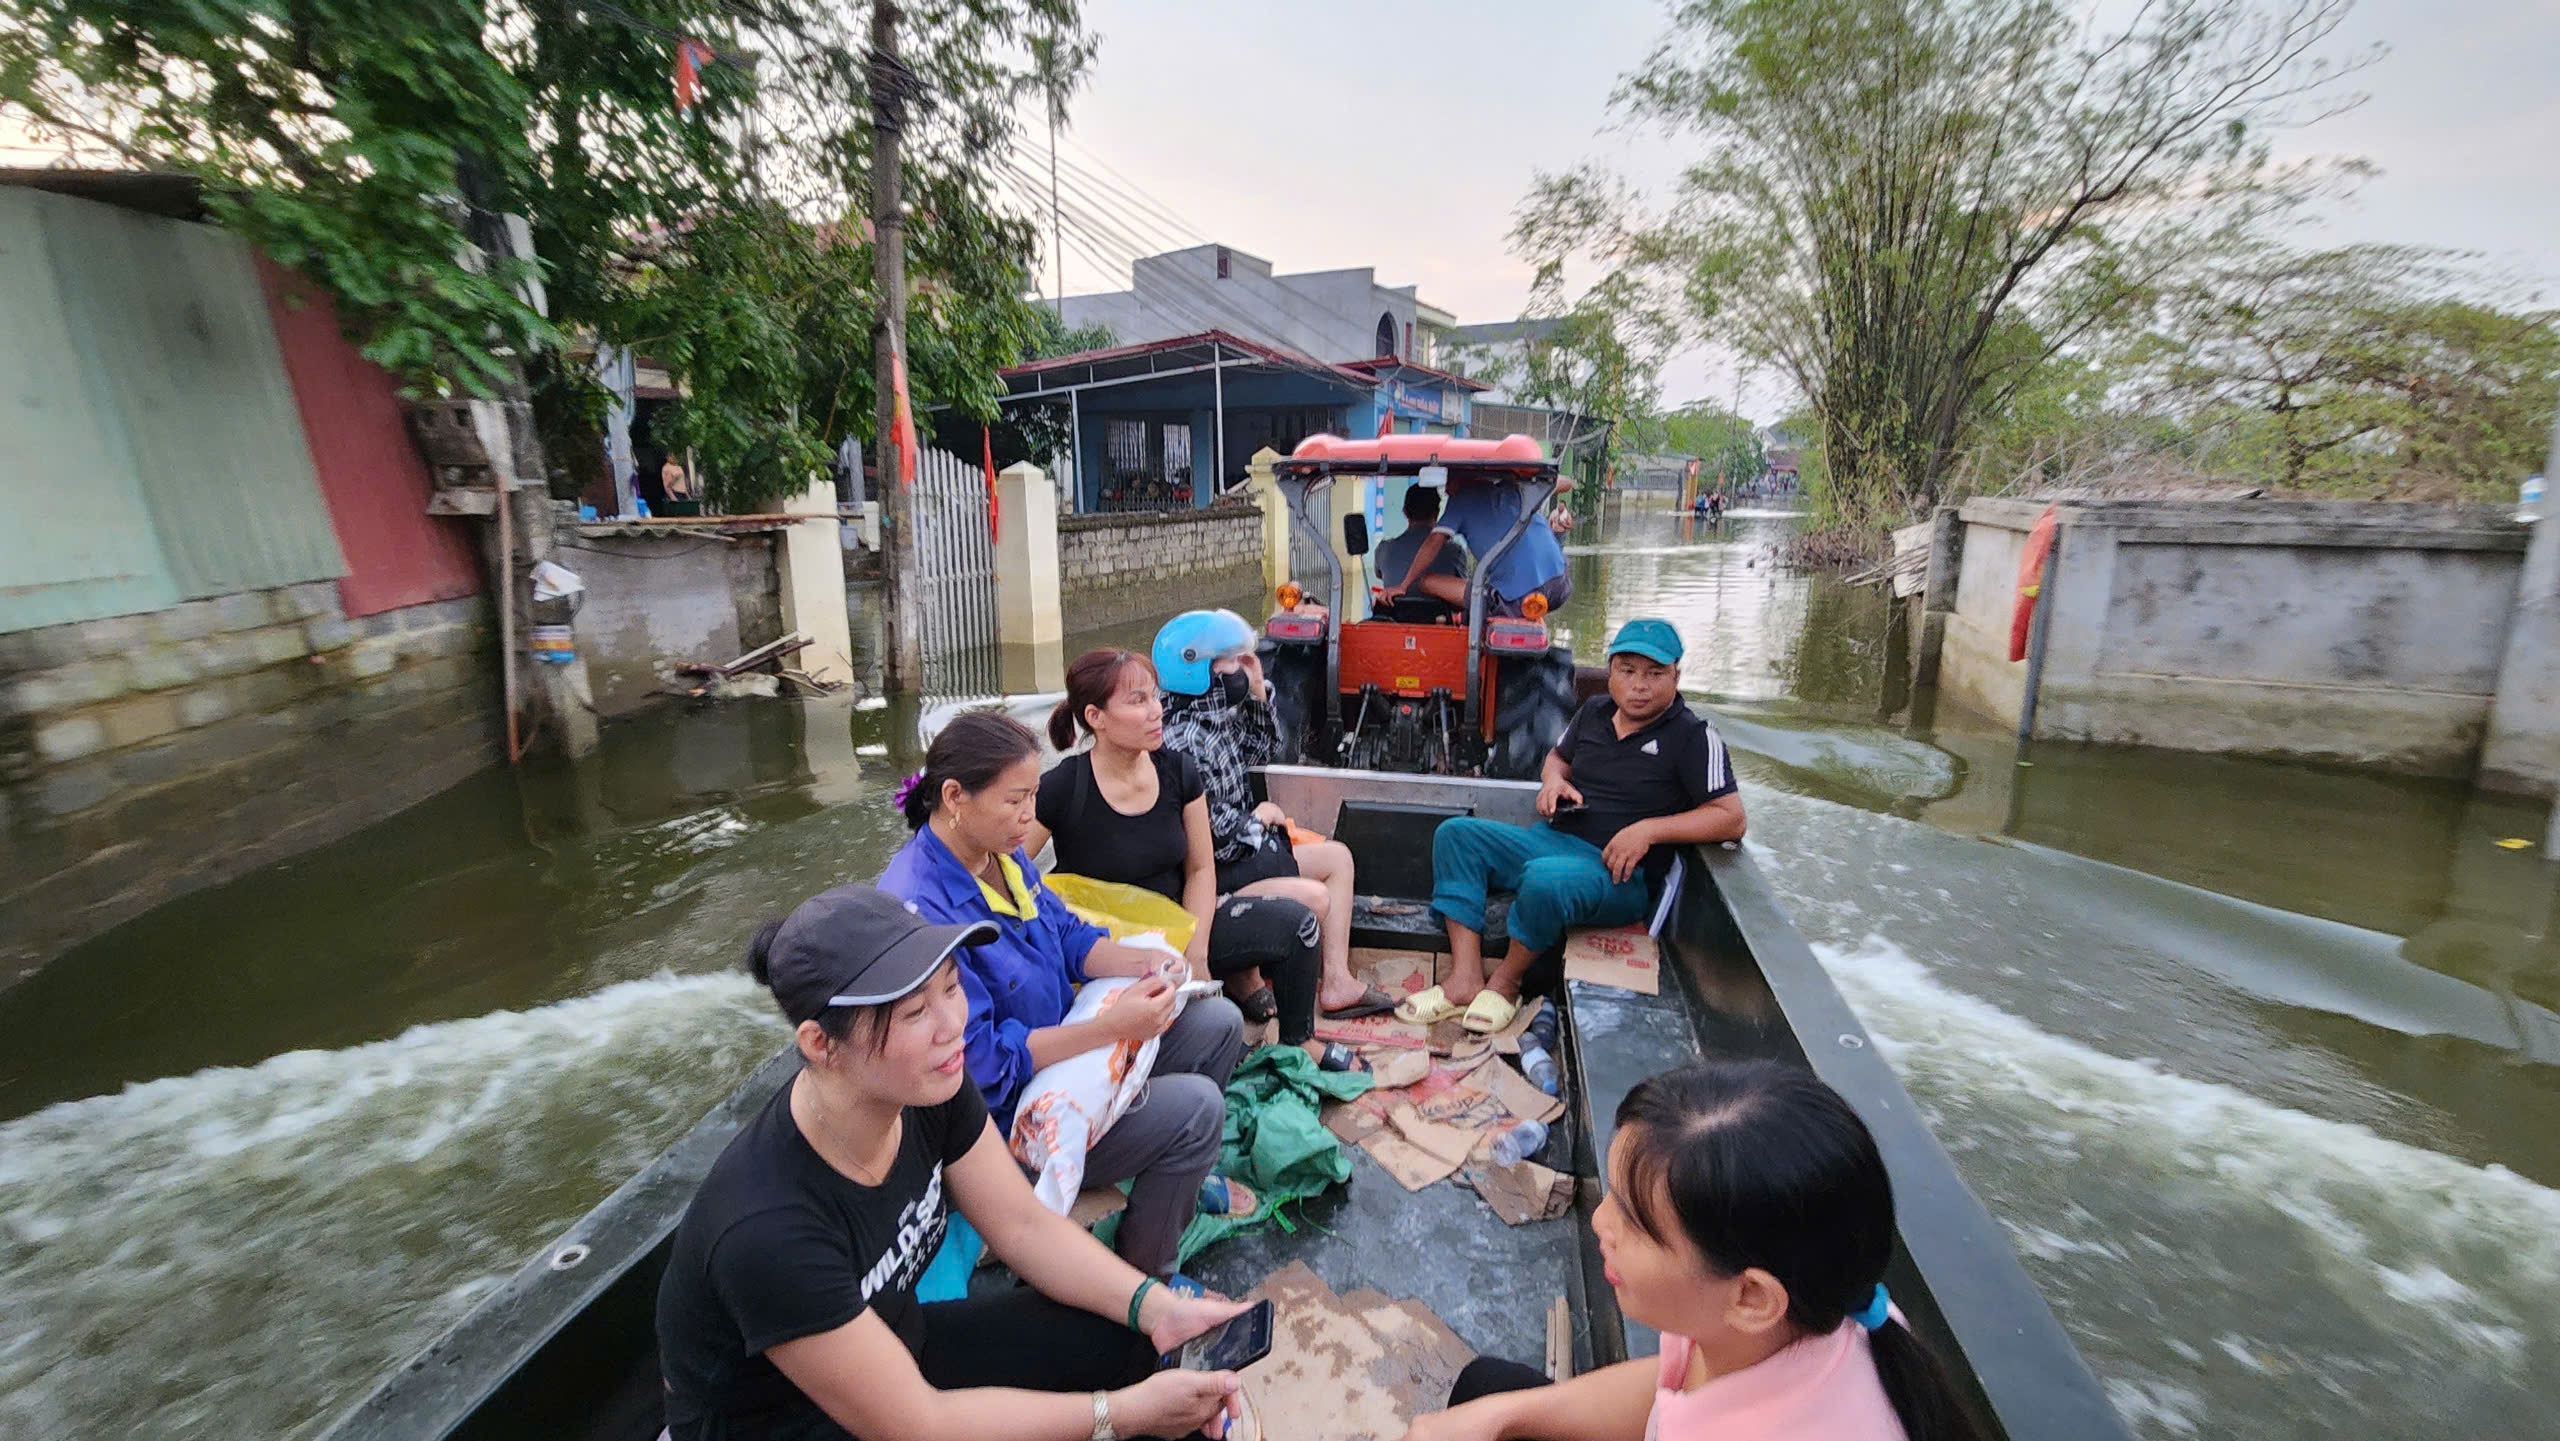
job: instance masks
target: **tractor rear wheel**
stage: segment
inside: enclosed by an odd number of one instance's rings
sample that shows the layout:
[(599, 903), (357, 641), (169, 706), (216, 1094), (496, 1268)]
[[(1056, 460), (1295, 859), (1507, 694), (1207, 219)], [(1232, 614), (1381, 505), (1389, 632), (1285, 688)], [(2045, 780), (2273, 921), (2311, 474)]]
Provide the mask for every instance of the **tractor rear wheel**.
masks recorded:
[(1280, 763), (1330, 764), (1327, 758), (1309, 755), (1321, 742), (1322, 723), (1330, 712), (1322, 705), (1324, 677), (1323, 650), (1316, 646), (1298, 644), (1283, 644), (1265, 640), (1258, 649), (1281, 737)]
[(1558, 644), (1539, 656), (1504, 657), (1496, 662), (1495, 733), (1485, 767), (1486, 775), (1500, 779), (1538, 779), (1546, 756), (1562, 736), (1577, 707), (1574, 661), (1570, 647)]

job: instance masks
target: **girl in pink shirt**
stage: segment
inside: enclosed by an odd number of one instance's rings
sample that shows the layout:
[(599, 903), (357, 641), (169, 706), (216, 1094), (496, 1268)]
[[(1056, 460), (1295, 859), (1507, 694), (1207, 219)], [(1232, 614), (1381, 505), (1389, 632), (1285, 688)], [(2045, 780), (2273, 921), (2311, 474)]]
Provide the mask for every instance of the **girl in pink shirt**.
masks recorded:
[(1638, 1358), (1551, 1386), (1540, 1372), (1505, 1360), (1478, 1359), (1459, 1378), (1447, 1411), (1415, 1420), (1404, 1441), (1983, 1441), (1937, 1360), (1891, 1307), (1881, 1280), (1896, 1240), (1890, 1181), (1870, 1132), (1841, 1096), (1803, 1068), (1761, 1061), (1694, 1064), (1637, 1085), (1618, 1108), (1605, 1197), (1593, 1219), (1609, 1282), (1624, 1314), (1663, 1333), (1660, 1358)]

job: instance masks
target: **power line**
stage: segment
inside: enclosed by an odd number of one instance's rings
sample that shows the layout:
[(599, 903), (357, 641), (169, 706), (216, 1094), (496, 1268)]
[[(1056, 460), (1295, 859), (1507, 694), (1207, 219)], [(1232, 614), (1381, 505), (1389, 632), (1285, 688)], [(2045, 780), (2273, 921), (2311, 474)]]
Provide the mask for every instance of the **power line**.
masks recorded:
[[(1285, 316), (1257, 316), (1243, 309), (1233, 298), (1217, 291), (1214, 285), (1170, 266), (1158, 268), (1148, 302), (1179, 315), (1187, 315), (1192, 322), (1223, 313), (1228, 319), (1211, 321), (1207, 328), (1239, 328), (1255, 334), (1281, 333), (1288, 347), (1310, 353), (1329, 348), (1319, 334)], [(1134, 257), (1146, 256), (1145, 243), (1090, 204), (1087, 196), (1077, 194), (1072, 209), (1090, 236)], [(1317, 307), (1350, 323), (1355, 331), (1366, 332), (1366, 322), (1353, 320), (1329, 306)], [(1167, 292), (1186, 293), (1194, 305), (1180, 305)]]

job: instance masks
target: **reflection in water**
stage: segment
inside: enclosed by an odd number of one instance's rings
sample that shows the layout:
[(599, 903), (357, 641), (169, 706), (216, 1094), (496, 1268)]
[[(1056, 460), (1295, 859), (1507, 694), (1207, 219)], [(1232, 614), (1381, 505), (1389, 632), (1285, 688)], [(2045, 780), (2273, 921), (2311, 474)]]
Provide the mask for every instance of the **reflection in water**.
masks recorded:
[[(1609, 626), (1640, 613), (1673, 618), (1691, 646), (1686, 676), (1743, 757), (1756, 854), (2137, 1430), (2145, 1436), (2543, 1435), (2560, 1396), (2560, 1080), (2550, 1047), (2560, 993), (2552, 866), (2492, 842), (2539, 831), (2523, 809), (2448, 787), (2247, 762), (2040, 746), (2022, 760), (2007, 737), (1873, 723), (1901, 706), (1883, 597), (1772, 567), (1787, 516), (1742, 511), (1709, 528), (1635, 500), (1574, 539), (1575, 600), (1556, 620), (1591, 659)], [(770, 1050), (779, 1028), (733, 967), (755, 920), (833, 882), (874, 873), (905, 834), (884, 799), (914, 758), (915, 704), (679, 704), (612, 726), (595, 764), (490, 774), (343, 843), (166, 907), (83, 948), (0, 997), (0, 1435), (308, 1435), (676, 1134)], [(946, 696), (1016, 688), (997, 655), (942, 662)], [(1068, 641), (1145, 646), (1154, 624)]]

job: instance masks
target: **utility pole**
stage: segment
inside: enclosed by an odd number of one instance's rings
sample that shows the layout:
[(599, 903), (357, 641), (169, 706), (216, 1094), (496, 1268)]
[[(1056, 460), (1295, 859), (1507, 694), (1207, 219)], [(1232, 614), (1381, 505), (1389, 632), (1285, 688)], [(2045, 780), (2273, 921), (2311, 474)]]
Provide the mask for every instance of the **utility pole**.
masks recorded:
[(1060, 123), (1060, 105), (1053, 88), (1048, 103), (1050, 130), (1049, 140), (1053, 220), (1053, 256), (1056, 276), (1058, 316), (1063, 329), (1063, 304), (1064, 288), (1063, 265), (1062, 213), (1060, 205), (1058, 142)]
[(924, 682), (912, 495), (903, 480), (906, 458), (896, 432), (896, 372), (901, 368), (906, 334), (901, 138), (913, 81), (897, 52), (898, 7), (890, 0), (874, 0), (869, 67), (874, 138), (871, 215), (875, 245), (875, 279), (879, 300), (875, 353), (876, 426), (875, 437), (882, 516), (885, 681), (889, 692), (920, 692)]

